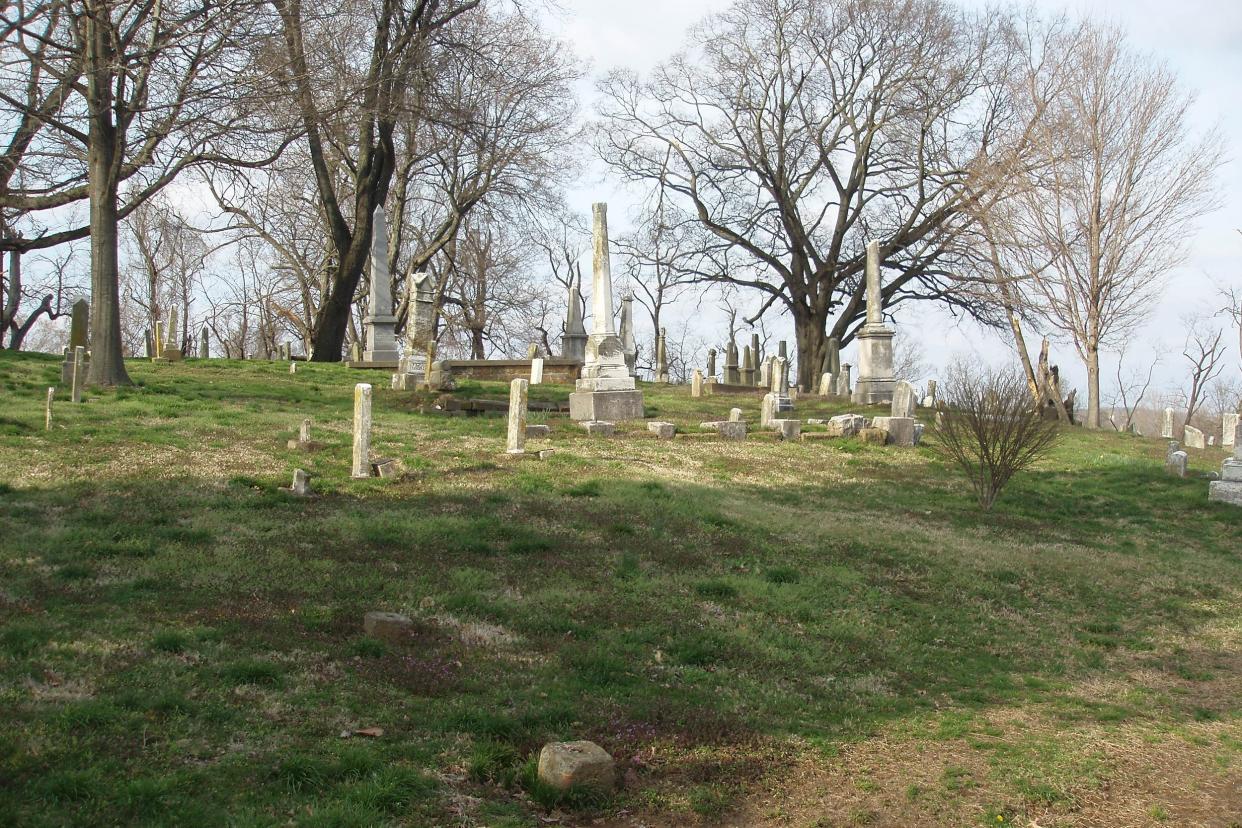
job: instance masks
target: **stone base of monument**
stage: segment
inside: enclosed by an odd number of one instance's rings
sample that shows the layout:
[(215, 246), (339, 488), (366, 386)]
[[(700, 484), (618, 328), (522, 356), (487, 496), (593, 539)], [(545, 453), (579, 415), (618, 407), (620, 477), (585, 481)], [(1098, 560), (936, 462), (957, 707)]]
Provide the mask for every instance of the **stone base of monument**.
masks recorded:
[(162, 351), (160, 356), (153, 358), (152, 362), (163, 363), (171, 363), (183, 361), (183, 352), (179, 349), (165, 347)]
[[(71, 357), (62, 362), (61, 371), (62, 385), (66, 387), (71, 387), (73, 382), (74, 365)], [(83, 369), (85, 372), (89, 373), (90, 362), (89, 357), (84, 360)]]
[(1223, 480), (1209, 482), (1209, 501), (1226, 503), (1242, 507), (1242, 482), (1238, 482)]
[(391, 371), (396, 371), (399, 367), (399, 360), (395, 359), (383, 361), (368, 361), (363, 359), (361, 360), (351, 360), (346, 363), (347, 367), (358, 369), (379, 369)]
[(887, 444), (910, 447), (917, 445), (916, 432), (916, 422), (913, 418), (899, 417), (874, 417), (872, 421), (872, 427), (884, 431), (887, 435)]
[(626, 391), (577, 391), (569, 395), (570, 419), (577, 421), (606, 421), (613, 422), (644, 419), (643, 395), (639, 389)]
[(896, 383), (896, 379), (883, 379), (871, 380), (859, 379), (856, 384), (851, 397), (852, 401), (857, 404), (874, 404), (891, 403)]

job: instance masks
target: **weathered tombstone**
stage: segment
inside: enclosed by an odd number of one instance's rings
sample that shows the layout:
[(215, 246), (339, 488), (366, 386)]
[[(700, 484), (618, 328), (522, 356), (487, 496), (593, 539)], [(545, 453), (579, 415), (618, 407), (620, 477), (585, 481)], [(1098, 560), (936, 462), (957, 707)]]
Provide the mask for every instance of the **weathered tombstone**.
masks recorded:
[(355, 387), (352, 469), (351, 476), (356, 479), (371, 477), (370, 448), (372, 385), (358, 382)]
[(770, 357), (767, 359), (763, 360), (759, 368), (759, 373), (756, 382), (758, 386), (770, 391), (772, 387), (772, 366), (775, 361), (776, 357)]
[(669, 380), (669, 374), (666, 347), (666, 329), (662, 327), (659, 331), (656, 341), (656, 382), (662, 384), (668, 384)]
[(819, 396), (826, 397), (832, 395), (833, 391), (833, 374), (826, 372), (821, 375), (818, 391)]
[[(757, 371), (762, 359), (762, 352), (760, 338), (757, 333), (752, 333), (751, 338), (752, 365)], [(758, 383), (756, 378), (756, 385)]]
[(903, 380), (897, 382), (894, 387), (891, 408), (891, 417), (914, 418), (916, 411), (916, 388), (910, 383)]
[(367, 311), (363, 324), (366, 347), (362, 355), (362, 362), (376, 363), (397, 362), (399, 358), (395, 332), (396, 318), (393, 312), (393, 298), (391, 292), (391, 276), (388, 261), (389, 241), (385, 209), (381, 205), (374, 208), (369, 261), (369, 272), (370, 282)]
[(311, 494), (309, 482), (310, 476), (305, 470), (299, 468), (294, 471), (291, 488), (291, 492), (295, 495), (305, 497)]
[(69, 345), (62, 366), (62, 385), (69, 385), (72, 381), (73, 367), (76, 350), (80, 346), (84, 348), (89, 347), (89, 304), (85, 299), (80, 299), (72, 305), (71, 315)]
[(733, 421), (718, 422), (716, 430), (721, 439), (735, 441), (745, 440), (747, 432), (747, 426), (745, 422), (741, 420)]
[(582, 421), (580, 424), (590, 436), (610, 437), (614, 435), (616, 427), (614, 423), (606, 421)]
[(433, 319), (434, 295), (429, 274), (423, 269), (410, 275), (406, 281), (407, 315), (402, 352), (397, 371), (392, 378), (392, 387), (396, 390), (415, 390), (419, 385), (428, 381), (428, 351), (434, 346)]
[(551, 427), (546, 424), (528, 424), (526, 427), (526, 435), (527, 439), (535, 439), (550, 437)]
[(836, 376), (839, 374), (841, 365), (840, 360), (840, 341), (838, 337), (829, 337), (826, 351), (824, 364), (822, 373), (828, 374), (831, 378), (828, 384), (828, 388), (827, 395), (835, 394), (836, 388)]
[(531, 368), (530, 385), (539, 385), (543, 383), (544, 365), (544, 359), (539, 356), (531, 360)]
[(1222, 502), (1242, 506), (1242, 424), (1233, 426), (1233, 456), (1223, 463), (1221, 479), (1209, 483), (1209, 501)]
[(676, 427), (674, 423), (654, 421), (647, 424), (648, 431), (655, 434), (658, 439), (673, 439), (676, 432)]
[(829, 436), (844, 437), (851, 437), (857, 434), (865, 425), (865, 418), (859, 415), (845, 414), (832, 417), (826, 425)]
[(644, 416), (643, 395), (637, 388), (624, 358), (624, 348), (614, 329), (612, 286), (606, 204), (593, 204), (593, 331), (587, 342), (587, 358), (570, 399), (570, 418), (578, 422), (601, 420), (619, 421), (640, 419)]
[(622, 295), (620, 329), (619, 334), (624, 352), (626, 365), (631, 376), (637, 376), (637, 367), (638, 349), (636, 337), (634, 332), (633, 315), (633, 294), (628, 292)]
[(798, 440), (801, 434), (801, 421), (796, 419), (778, 419), (771, 420), (771, 425), (779, 433), (781, 440)]
[(209, 359), (209, 332), (207, 326), (204, 326), (201, 331), (199, 343), (199, 353), (198, 355), (200, 359)]
[(901, 417), (891, 416), (889, 417), (876, 417), (872, 419), (872, 428), (881, 429), (888, 435), (886, 443), (904, 447), (911, 447), (915, 445), (915, 419), (908, 417)]
[(72, 380), (72, 394), (71, 398), (73, 403), (81, 403), (86, 376), (86, 366), (85, 349), (82, 345), (74, 348), (74, 360)]
[(859, 369), (858, 381), (853, 391), (853, 399), (855, 403), (872, 404), (891, 401), (895, 379), (893, 375), (893, 341), (894, 332), (883, 324), (879, 242), (873, 240), (866, 247), (866, 281), (867, 309), (866, 322), (857, 334)]
[(1188, 455), (1185, 451), (1179, 450), (1170, 452), (1166, 460), (1166, 471), (1180, 478), (1185, 478), (1187, 474)]
[(777, 356), (773, 364), (772, 373), (772, 390), (776, 398), (776, 412), (781, 412), (793, 410), (793, 401), (790, 393), (789, 372), (790, 368), (788, 360), (784, 357)]
[(307, 444), (311, 442), (311, 438), (310, 433), (312, 421), (310, 418), (304, 418), (301, 423), (299, 431), (299, 442), (303, 444)]
[(760, 428), (771, 428), (771, 423), (775, 419), (777, 411), (777, 398), (776, 394), (770, 392), (763, 397), (761, 407)]
[(51, 430), (53, 415), (53, 405), (56, 387), (48, 387), (46, 397), (45, 426), (45, 430)]
[(1207, 438), (1207, 443), (1208, 447), (1214, 447), (1216, 439), (1214, 435), (1209, 435)]
[(1186, 448), (1204, 449), (1206, 446), (1205, 438), (1203, 432), (1199, 429), (1190, 425), (1185, 425), (1183, 438)]
[(1225, 413), (1222, 418), (1222, 439), (1221, 443), (1222, 447), (1231, 449), (1235, 447), (1237, 438), (1236, 434), (1240, 421), (1240, 417), (1238, 413)]
[(508, 415), (508, 425), (507, 454), (523, 454), (525, 450), (528, 400), (528, 383), (525, 378), (512, 379)]
[(716, 376), (716, 365), (717, 353), (716, 349), (712, 348), (708, 352), (707, 369), (706, 373), (708, 378), (714, 379)]
[(691, 396), (694, 398), (700, 398), (703, 394), (703, 374), (699, 369), (695, 369), (692, 375), (691, 392)]
[(740, 371), (738, 365), (738, 353), (735, 342), (731, 340), (726, 349), (724, 368), (724, 377), (723, 382), (727, 385), (737, 385), (741, 384), (740, 377)]
[(845, 363), (840, 366), (841, 369), (838, 375), (837, 395), (848, 398), (852, 396), (851, 381), (851, 371), (852, 365)]
[(743, 412), (741, 408), (734, 407), (730, 409), (729, 422), (739, 422), (743, 421)]
[(1174, 435), (1174, 413), (1172, 408), (1165, 408), (1163, 412), (1161, 431), (1161, 437), (1166, 438), (1172, 438)]
[(408, 635), (412, 629), (413, 623), (411, 619), (405, 615), (391, 612), (372, 611), (364, 614), (364, 632), (367, 636), (378, 639), (391, 640), (399, 639)]
[(581, 294), (580, 276), (571, 281), (568, 291), (567, 310), (565, 333), (562, 337), (562, 358), (582, 362), (586, 360), (586, 346), (588, 337), (584, 324), (583, 302)]
[(750, 346), (744, 346), (740, 374), (740, 384), (750, 386), (755, 384), (754, 357)]
[(297, 370), (297, 362), (293, 361), (290, 361), (289, 366), (289, 374), (296, 374)]
[(784, 340), (780, 340), (778, 343), (778, 351), (777, 355), (779, 358), (788, 359), (787, 348), (787, 342)]

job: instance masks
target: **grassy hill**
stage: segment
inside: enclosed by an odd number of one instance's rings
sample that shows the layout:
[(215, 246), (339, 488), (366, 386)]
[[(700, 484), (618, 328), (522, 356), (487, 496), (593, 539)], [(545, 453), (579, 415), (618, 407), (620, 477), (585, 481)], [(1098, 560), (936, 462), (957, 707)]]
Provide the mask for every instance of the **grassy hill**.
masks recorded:
[[(615, 439), (588, 438), (562, 417), (527, 448), (555, 448), (547, 461), (505, 456), (503, 418), (451, 418), (427, 412), (435, 396), (386, 391), (388, 375), (328, 365), (222, 361), (128, 365), (136, 387), (92, 394), (84, 405), (57, 402), (52, 431), (43, 431), (44, 390), (59, 378), (57, 358), (0, 354), (0, 825), (126, 824), (229, 825), (1039, 825), (1242, 825), (1242, 510), (1206, 501), (1206, 481), (1165, 476), (1163, 441), (1067, 429), (1055, 454), (1009, 487), (990, 516), (979, 513), (965, 481), (926, 445), (912, 451), (845, 441), (652, 439), (635, 423)], [(545, 740), (591, 738), (617, 757), (627, 783), (611, 800), (558, 802), (533, 782), (533, 758)], [(352, 385), (375, 383), (373, 454), (401, 460), (400, 479), (349, 480)], [(757, 422), (759, 398), (689, 397), (688, 389), (644, 386), (649, 415), (690, 429), (739, 405)], [(367, 610), (396, 610), (417, 619), (409, 640), (382, 643), (362, 635)], [(296, 466), (311, 470), (317, 497), (302, 500), (282, 492)], [(309, 453), (285, 448), (305, 416), (322, 447)], [(802, 399), (797, 417), (825, 416), (851, 409)], [(505, 398), (501, 384), (466, 384), (457, 396)], [(1193, 471), (1218, 470), (1223, 452), (1193, 452)], [(533, 399), (566, 399), (569, 387), (538, 386)]]

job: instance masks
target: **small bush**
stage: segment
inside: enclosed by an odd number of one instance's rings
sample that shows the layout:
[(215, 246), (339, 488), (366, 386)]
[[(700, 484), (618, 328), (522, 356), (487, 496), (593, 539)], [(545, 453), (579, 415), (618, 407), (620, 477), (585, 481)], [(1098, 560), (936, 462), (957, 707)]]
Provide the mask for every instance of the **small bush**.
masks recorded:
[(1052, 448), (1059, 434), (1057, 423), (1042, 418), (1034, 404), (1025, 379), (1014, 369), (984, 370), (962, 363), (951, 367), (933, 432), (937, 439), (937, 452), (964, 470), (974, 489), (979, 505), (985, 511), (991, 510), (997, 497), (1015, 474), (1027, 468)]

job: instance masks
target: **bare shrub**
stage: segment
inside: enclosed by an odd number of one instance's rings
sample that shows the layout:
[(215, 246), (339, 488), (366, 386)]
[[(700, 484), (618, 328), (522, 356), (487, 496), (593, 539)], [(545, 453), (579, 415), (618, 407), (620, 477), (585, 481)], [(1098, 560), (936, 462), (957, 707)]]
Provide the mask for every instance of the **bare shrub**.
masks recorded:
[(936, 451), (959, 466), (966, 474), (974, 489), (980, 506), (985, 511), (990, 511), (998, 495), (1014, 475), (1028, 467), (1052, 448), (1059, 435), (1058, 422), (1042, 418), (1033, 406), (1026, 378), (1015, 369), (990, 370), (959, 362), (951, 367), (941, 397), (933, 432), (937, 439)]

